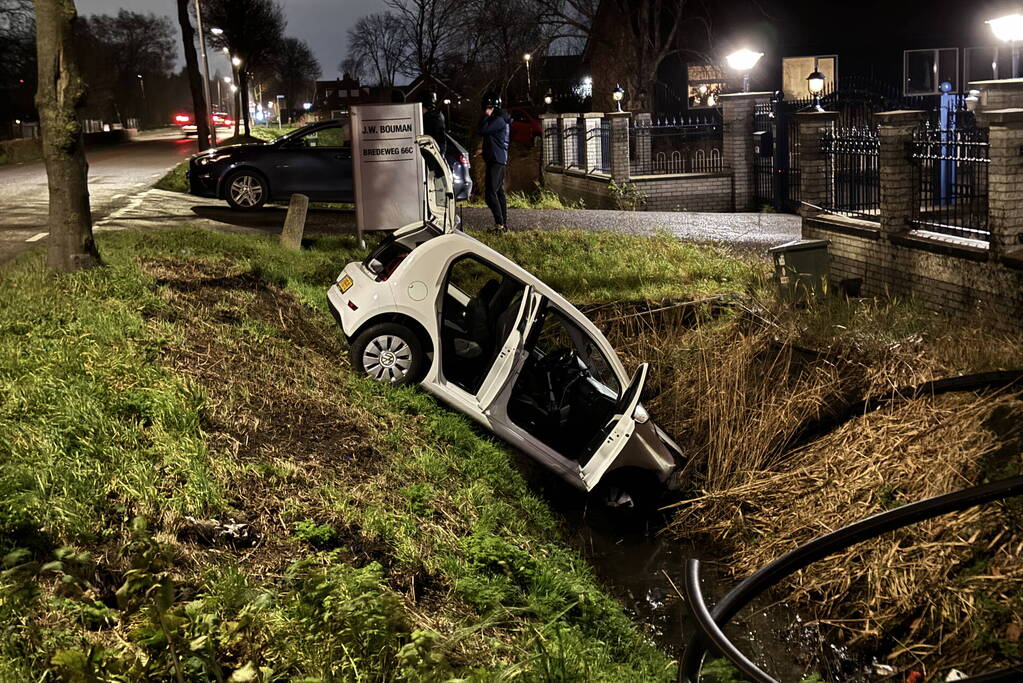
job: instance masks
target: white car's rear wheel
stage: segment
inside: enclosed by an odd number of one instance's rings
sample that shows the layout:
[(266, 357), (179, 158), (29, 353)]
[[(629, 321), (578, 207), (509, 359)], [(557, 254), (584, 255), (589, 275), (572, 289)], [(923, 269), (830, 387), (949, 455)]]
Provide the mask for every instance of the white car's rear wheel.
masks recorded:
[(416, 334), (404, 326), (394, 323), (381, 323), (367, 328), (354, 339), (350, 347), (350, 354), (353, 367), (358, 371), (379, 382), (401, 385), (419, 382), (423, 359), (422, 346)]

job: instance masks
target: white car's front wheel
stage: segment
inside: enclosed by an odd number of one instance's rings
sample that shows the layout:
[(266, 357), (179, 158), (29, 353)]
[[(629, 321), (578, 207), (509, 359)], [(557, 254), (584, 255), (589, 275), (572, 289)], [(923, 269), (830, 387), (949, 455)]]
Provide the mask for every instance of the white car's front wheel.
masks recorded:
[(353, 339), (350, 346), (350, 359), (355, 370), (377, 381), (396, 385), (411, 384), (418, 381), (423, 363), (423, 355), (422, 346), (416, 334), (409, 329), (397, 323), (380, 323), (367, 328)]

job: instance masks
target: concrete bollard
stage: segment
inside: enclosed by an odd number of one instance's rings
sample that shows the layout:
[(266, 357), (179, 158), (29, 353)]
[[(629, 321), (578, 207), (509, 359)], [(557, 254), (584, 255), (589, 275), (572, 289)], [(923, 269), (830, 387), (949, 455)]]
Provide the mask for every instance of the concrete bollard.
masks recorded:
[(284, 226), (280, 238), (281, 246), (287, 249), (300, 250), (305, 225), (309, 202), (308, 196), (296, 193), (291, 195)]

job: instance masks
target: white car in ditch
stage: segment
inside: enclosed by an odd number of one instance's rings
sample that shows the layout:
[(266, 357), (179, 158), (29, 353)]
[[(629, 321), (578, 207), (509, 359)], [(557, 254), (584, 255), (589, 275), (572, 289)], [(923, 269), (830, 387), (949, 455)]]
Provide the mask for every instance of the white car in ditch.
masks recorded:
[(352, 367), (378, 381), (399, 384), (417, 383), (449, 406), (465, 414), (507, 442), (528, 454), (575, 486), (588, 492), (604, 479), (620, 504), (630, 497), (619, 493), (652, 476), (671, 489), (683, 456), (678, 446), (651, 420), (639, 401), (649, 367), (643, 363), (631, 377), (603, 334), (571, 303), (512, 261), (456, 228), (450, 173), (430, 137), (417, 139), (428, 169), (427, 221), (402, 228), (386, 239), (363, 261), (348, 264), (328, 291), (329, 306), (349, 341)]

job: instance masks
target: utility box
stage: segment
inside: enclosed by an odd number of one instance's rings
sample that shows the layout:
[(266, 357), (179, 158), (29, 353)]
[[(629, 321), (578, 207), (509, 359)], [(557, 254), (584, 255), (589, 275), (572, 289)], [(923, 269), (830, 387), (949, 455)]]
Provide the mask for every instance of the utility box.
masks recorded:
[(829, 268), (828, 240), (795, 240), (768, 249), (774, 259), (775, 277), (782, 298), (792, 303), (804, 303), (826, 292), (826, 285)]
[(764, 157), (772, 157), (774, 154), (774, 143), (772, 131), (768, 130), (758, 131), (753, 132), (754, 148), (754, 152), (757, 156)]

